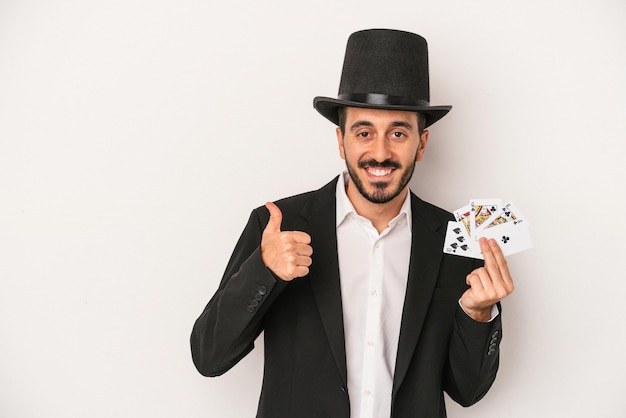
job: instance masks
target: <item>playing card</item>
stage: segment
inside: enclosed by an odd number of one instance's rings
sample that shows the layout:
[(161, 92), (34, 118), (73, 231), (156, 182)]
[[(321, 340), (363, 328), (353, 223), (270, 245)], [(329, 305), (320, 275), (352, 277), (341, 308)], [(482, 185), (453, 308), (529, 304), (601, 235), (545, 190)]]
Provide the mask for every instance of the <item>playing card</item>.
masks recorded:
[(464, 226), (466, 229), (468, 235), (470, 235), (470, 213), (471, 207), (469, 204), (467, 205), (454, 211), (454, 215), (457, 222), (462, 222)]
[(502, 203), (501, 199), (472, 199), (470, 202), (470, 236), (475, 238), (475, 233), (483, 224), (487, 225), (492, 221), (494, 217), (502, 209)]
[(503, 206), (501, 210), (492, 219), (487, 222), (484, 222), (479, 229), (484, 229), (509, 222), (512, 222), (516, 224), (524, 222), (528, 223), (527, 222), (524, 216), (519, 209), (509, 202)]
[[(521, 223), (508, 222), (481, 230), (477, 232), (476, 239), (482, 237), (495, 239), (498, 243), (504, 255), (506, 256), (525, 250), (532, 248), (533, 246), (528, 227), (528, 223), (524, 222)], [(481, 253), (480, 259), (483, 258)]]
[(479, 259), (484, 259), (478, 241), (480, 237), (492, 238), (496, 240), (505, 256), (529, 249), (533, 246), (528, 227), (528, 221), (517, 207), (510, 202), (502, 206), (502, 199), (471, 199), (469, 204), (454, 211), (455, 221), (449, 221), (444, 242), (443, 253)]
[[(468, 257), (476, 258), (476, 250), (473, 242), (470, 238), (462, 221), (449, 221), (444, 242), (444, 252), (450, 254), (458, 255)], [(479, 250), (477, 254), (481, 254)]]

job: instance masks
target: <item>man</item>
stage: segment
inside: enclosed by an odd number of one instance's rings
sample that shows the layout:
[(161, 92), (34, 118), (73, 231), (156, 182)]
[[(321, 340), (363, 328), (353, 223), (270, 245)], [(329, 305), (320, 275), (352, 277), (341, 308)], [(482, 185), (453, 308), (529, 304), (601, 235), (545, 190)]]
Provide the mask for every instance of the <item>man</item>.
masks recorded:
[(316, 97), (313, 106), (336, 125), (340, 157), (346, 161), (347, 171), (321, 189), (275, 202), (254, 210), (233, 253), (218, 290), (196, 322), (190, 339), (195, 366), (204, 376), (222, 375), (253, 349), (254, 340), (264, 331), (265, 370), (257, 417), (272, 418), (371, 418), (446, 417), (443, 390), (463, 406), (471, 405), (483, 397), (495, 379), (501, 330), (499, 301), (514, 290), (505, 259), (495, 241), (480, 240), (485, 262), (442, 253), (443, 241), (450, 214), (423, 201), (408, 190), (415, 163), (423, 159), (430, 135), (426, 128), (446, 114), (451, 106), (430, 106), (426, 40), (416, 34), (392, 30), (370, 30), (353, 33), (348, 41), (338, 99)]

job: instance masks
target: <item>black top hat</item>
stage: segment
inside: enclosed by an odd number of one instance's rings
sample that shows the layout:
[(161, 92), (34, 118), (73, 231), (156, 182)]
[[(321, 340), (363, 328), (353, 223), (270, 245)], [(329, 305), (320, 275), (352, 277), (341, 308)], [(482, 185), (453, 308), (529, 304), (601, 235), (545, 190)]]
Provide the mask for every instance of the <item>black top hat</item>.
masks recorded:
[(397, 30), (379, 29), (372, 29), (354, 32), (348, 40), (337, 99), (315, 96), (313, 104), (317, 111), (332, 122), (338, 125), (338, 108), (348, 106), (352, 107), (416, 111), (425, 116), (428, 127), (448, 113), (452, 106), (430, 106), (428, 59), (427, 41), (417, 34)]

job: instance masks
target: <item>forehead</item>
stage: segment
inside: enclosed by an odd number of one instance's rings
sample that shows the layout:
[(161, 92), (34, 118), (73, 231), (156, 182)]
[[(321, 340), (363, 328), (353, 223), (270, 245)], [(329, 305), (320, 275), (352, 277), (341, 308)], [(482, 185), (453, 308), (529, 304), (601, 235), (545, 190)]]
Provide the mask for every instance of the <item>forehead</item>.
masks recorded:
[(356, 121), (367, 121), (374, 124), (388, 125), (395, 122), (404, 122), (409, 123), (413, 126), (417, 127), (416, 123), (418, 120), (416, 112), (412, 111), (377, 109), (350, 107), (346, 107), (346, 123), (348, 126)]

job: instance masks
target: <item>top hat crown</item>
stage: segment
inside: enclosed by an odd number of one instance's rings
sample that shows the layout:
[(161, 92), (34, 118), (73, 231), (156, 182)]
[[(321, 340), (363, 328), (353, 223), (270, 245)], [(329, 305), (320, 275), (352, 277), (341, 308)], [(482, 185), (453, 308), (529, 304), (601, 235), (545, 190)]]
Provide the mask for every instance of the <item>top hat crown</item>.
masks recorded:
[(370, 29), (353, 33), (348, 39), (337, 99), (319, 96), (314, 98), (314, 107), (321, 114), (335, 124), (339, 124), (338, 109), (345, 106), (367, 108), (416, 111), (425, 116), (426, 126), (430, 126), (449, 112), (451, 106), (430, 106), (428, 59), (428, 51), (426, 39), (416, 34), (404, 31), (385, 29)]

